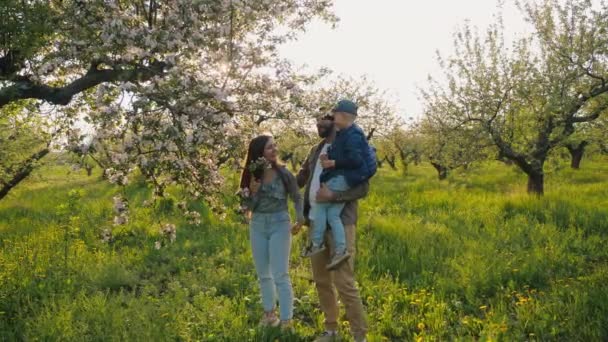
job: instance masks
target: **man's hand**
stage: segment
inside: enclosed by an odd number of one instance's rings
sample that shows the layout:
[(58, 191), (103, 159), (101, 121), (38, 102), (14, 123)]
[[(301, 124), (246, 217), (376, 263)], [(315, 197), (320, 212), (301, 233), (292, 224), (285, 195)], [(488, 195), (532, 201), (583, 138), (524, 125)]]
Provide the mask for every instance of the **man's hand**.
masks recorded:
[(296, 235), (301, 231), (302, 227), (302, 223), (297, 222), (292, 226), (291, 230), (291, 234), (293, 235)]
[(316, 195), (316, 201), (319, 202), (327, 202), (333, 200), (335, 197), (335, 193), (331, 190), (329, 189), (325, 183), (322, 183), (321, 186)]
[(261, 186), (261, 182), (254, 179), (253, 178), (250, 182), (249, 188), (252, 194), (256, 194)]
[(333, 168), (335, 167), (335, 161), (333, 160), (329, 160), (327, 154), (323, 154), (319, 156), (319, 157), (321, 164), (321, 165), (324, 169)]

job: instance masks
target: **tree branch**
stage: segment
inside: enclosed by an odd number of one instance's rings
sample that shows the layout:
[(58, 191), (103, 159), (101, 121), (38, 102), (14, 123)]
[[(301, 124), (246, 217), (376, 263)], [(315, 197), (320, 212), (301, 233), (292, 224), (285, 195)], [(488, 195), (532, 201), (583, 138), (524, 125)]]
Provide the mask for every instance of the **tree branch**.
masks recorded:
[(10, 191), (22, 181), (30, 175), (34, 168), (34, 164), (48, 154), (50, 151), (48, 147), (46, 147), (41, 150), (33, 154), (25, 161), (21, 165), (18, 170), (14, 175), (8, 182), (4, 183), (0, 189), (0, 200), (4, 198)]
[(62, 87), (55, 87), (37, 84), (30, 80), (25, 78), (14, 83), (13, 85), (0, 89), (0, 108), (14, 101), (25, 99), (36, 99), (43, 100), (58, 105), (67, 105), (72, 100), (73, 96), (81, 92), (106, 82), (129, 81), (145, 81), (157, 75), (161, 75), (164, 71), (166, 64), (162, 62), (157, 62), (147, 67), (137, 67), (133, 69), (119, 69), (97, 70), (99, 63), (93, 63), (91, 68), (86, 74), (67, 85)]

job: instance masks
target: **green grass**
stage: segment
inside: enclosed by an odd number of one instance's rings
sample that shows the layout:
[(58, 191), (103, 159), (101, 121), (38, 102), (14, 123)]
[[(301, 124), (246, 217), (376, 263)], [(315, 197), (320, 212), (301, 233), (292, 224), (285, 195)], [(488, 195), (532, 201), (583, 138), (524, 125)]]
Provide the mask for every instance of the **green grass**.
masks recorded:
[[(585, 161), (582, 171), (559, 168), (547, 175), (546, 196), (540, 199), (525, 195), (525, 177), (512, 167), (491, 163), (453, 174), (447, 181), (437, 182), (433, 168), (424, 165), (412, 167), (408, 176), (385, 168), (374, 178), (371, 194), (361, 204), (361, 216), (358, 228), (357, 276), (369, 317), (371, 341), (458, 340), (604, 341), (608, 339), (608, 164), (607, 158)], [(59, 340), (63, 341), (104, 340), (148, 341), (153, 340), (254, 341), (310, 341), (322, 328), (322, 318), (307, 262), (296, 255), (303, 242), (303, 235), (295, 239), (291, 262), (296, 299), (295, 315), (297, 320), (296, 333), (286, 336), (277, 331), (256, 328), (260, 313), (260, 298), (250, 253), (247, 228), (230, 215), (224, 218), (212, 216), (202, 203), (188, 203), (202, 212), (202, 225), (189, 225), (175, 206), (180, 191), (171, 190), (172, 197), (148, 208), (141, 205), (151, 192), (142, 182), (129, 185), (124, 191), (130, 202), (130, 223), (113, 231), (114, 240), (111, 244), (100, 242), (101, 231), (112, 226), (112, 196), (123, 191), (99, 180), (99, 169), (91, 178), (79, 172), (69, 173), (68, 168), (53, 158), (0, 204), (0, 340)], [(177, 241), (156, 251), (159, 226), (167, 221), (177, 225)], [(346, 323), (341, 328), (345, 334), (349, 329)]]

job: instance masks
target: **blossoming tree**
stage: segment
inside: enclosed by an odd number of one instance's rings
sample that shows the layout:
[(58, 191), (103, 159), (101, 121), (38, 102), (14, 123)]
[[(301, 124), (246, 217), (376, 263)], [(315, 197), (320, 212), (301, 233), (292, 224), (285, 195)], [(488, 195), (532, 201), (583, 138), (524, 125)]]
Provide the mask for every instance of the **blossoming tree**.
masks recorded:
[(524, 18), (530, 25), (531, 33), (517, 40), (510, 47), (505, 41), (503, 24), (501, 18), (482, 35), (466, 24), (455, 36), (455, 55), (439, 60), (445, 76), (444, 82), (433, 79), (423, 95), (427, 103), (427, 115), (443, 122), (456, 132), (463, 132), (477, 129), (489, 136), (501, 156), (518, 166), (528, 177), (528, 193), (540, 195), (544, 193), (544, 165), (550, 151), (561, 145), (574, 131), (577, 124), (594, 121), (608, 108), (608, 6), (604, 1), (598, 4), (588, 0), (546, 1), (529, 0), (520, 2), (520, 9)]
[[(68, 118), (66, 131), (74, 133), (66, 141), (82, 152), (103, 151), (108, 178), (120, 184), (125, 184), (131, 171), (137, 168), (153, 183), (160, 195), (167, 184), (178, 182), (198, 196), (214, 193), (220, 181), (217, 167), (239, 141), (236, 137), (243, 132), (247, 116), (254, 112), (259, 115), (272, 115), (282, 102), (293, 103), (299, 92), (299, 84), (309, 81), (278, 56), (276, 46), (293, 38), (311, 19), (318, 17), (331, 22), (336, 20), (329, 10), (332, 1), (324, 0), (249, 1), (241, 0), (208, 1), (204, 0), (90, 1), (23, 1), (9, 0), (0, 4), (2, 17), (0, 47), (0, 108), (26, 100), (64, 107), (60, 111)], [(81, 135), (73, 126), (84, 121), (87, 129)]]

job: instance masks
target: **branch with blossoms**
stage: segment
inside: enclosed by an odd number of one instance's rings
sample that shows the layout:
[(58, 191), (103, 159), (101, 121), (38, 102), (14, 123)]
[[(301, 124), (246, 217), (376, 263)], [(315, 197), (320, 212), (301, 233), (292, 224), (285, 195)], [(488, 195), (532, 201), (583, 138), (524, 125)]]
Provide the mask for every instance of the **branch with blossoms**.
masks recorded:
[(167, 223), (159, 227), (160, 239), (155, 242), (155, 249), (160, 250), (163, 246), (167, 246), (175, 242), (177, 237), (177, 233), (175, 224)]
[(239, 202), (238, 207), (236, 210), (237, 214), (242, 215), (240, 216), (245, 217), (249, 214), (250, 210), (246, 203), (251, 197), (252, 195), (249, 189), (250, 188), (245, 187), (238, 190), (236, 194), (240, 201)]
[(98, 69), (98, 63), (93, 63), (87, 73), (64, 86), (51, 86), (37, 82), (30, 78), (25, 77), (21, 77), (8, 87), (0, 88), (0, 108), (7, 104), (18, 100), (31, 99), (43, 100), (49, 103), (59, 105), (65, 105), (69, 104), (74, 96), (86, 90), (107, 82), (146, 81), (155, 76), (162, 76), (167, 65), (161, 62), (154, 62), (148, 66), (137, 66), (133, 68)]

